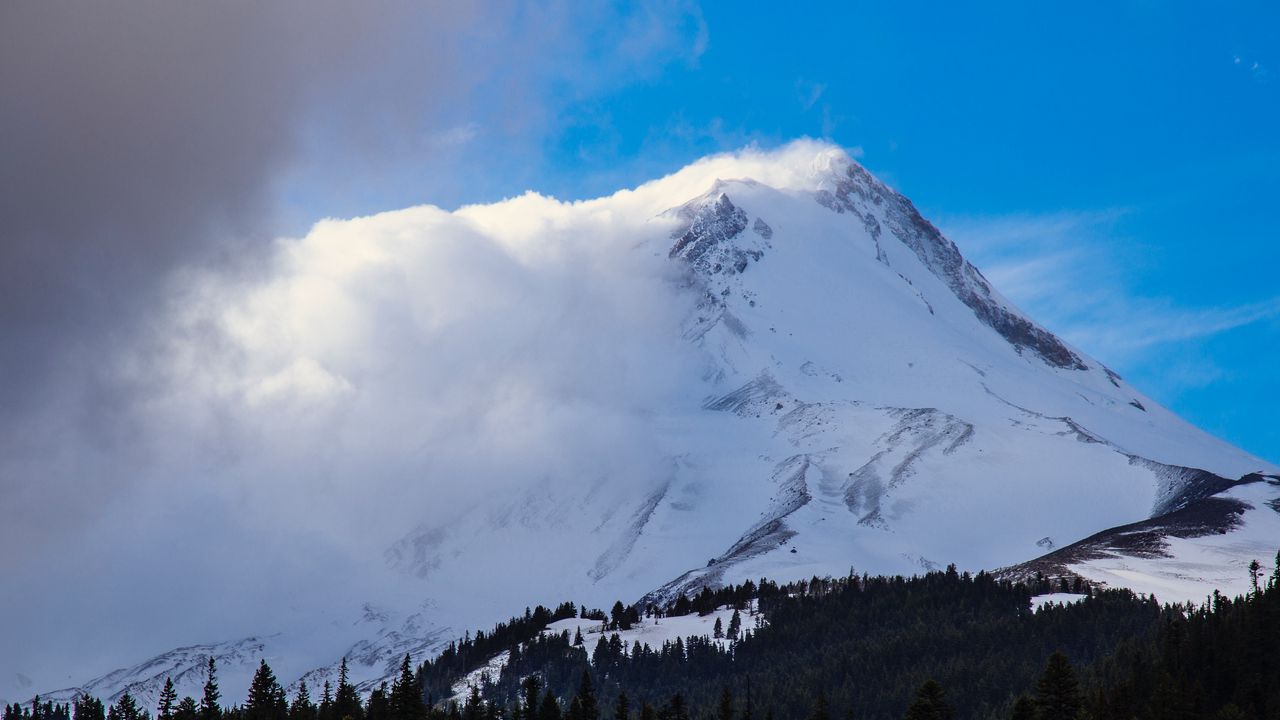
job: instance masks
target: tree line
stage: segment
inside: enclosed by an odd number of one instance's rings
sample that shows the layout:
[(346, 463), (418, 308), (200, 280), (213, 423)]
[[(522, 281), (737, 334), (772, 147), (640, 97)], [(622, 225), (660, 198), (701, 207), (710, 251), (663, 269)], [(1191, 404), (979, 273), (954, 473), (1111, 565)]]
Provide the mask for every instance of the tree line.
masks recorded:
[[(202, 698), (178, 698), (171, 680), (166, 682), (153, 715), (126, 692), (109, 705), (85, 695), (66, 705), (36, 700), (28, 707), (6, 706), (2, 720), (884, 720), (952, 720), (959, 717), (986, 720), (1265, 720), (1280, 717), (1280, 554), (1276, 572), (1263, 579), (1257, 562), (1250, 567), (1251, 592), (1235, 599), (1216, 593), (1202, 605), (1162, 604), (1155, 598), (1073, 584), (1088, 601), (1030, 611), (1031, 595), (1062, 588), (1044, 577), (1025, 585), (948, 569), (919, 576), (819, 578), (781, 585), (762, 579), (639, 608), (616, 603), (609, 613), (564, 603), (551, 610), (540, 606), (482, 633), (468, 634), (416, 668), (406, 654), (395, 679), (363, 697), (349, 680), (345, 658), (335, 686), (325, 681), (316, 700), (304, 681), (288, 696), (265, 660), (259, 665), (244, 705), (222, 706), (215, 661), (209, 658)], [(705, 615), (722, 608), (734, 609), (727, 629), (718, 622), (709, 637), (676, 638), (656, 646), (623, 640), (623, 634), (638, 623), (694, 613)], [(462, 678), (505, 650), (507, 663), (456, 699), (452, 689)], [(580, 632), (544, 632), (551, 623), (576, 617), (602, 630), (593, 647), (587, 647)]]

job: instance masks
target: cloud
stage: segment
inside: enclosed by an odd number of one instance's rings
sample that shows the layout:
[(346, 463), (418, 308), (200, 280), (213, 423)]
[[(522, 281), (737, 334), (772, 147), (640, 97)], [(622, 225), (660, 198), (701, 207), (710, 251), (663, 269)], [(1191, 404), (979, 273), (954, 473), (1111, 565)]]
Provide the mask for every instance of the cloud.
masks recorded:
[[(462, 493), (464, 449), (498, 435), (534, 468), (567, 470), (571, 461), (536, 455), (554, 431), (603, 447), (627, 429), (626, 419), (596, 413), (591, 427), (574, 427), (559, 403), (602, 403), (601, 396), (562, 397), (547, 375), (552, 366), (600, 373), (610, 348), (582, 348), (575, 328), (593, 319), (574, 315), (551, 278), (591, 298), (591, 280), (627, 287), (608, 258), (566, 249), (562, 264), (532, 260), (470, 228), (472, 221), (433, 209), (442, 238), (425, 250), (391, 217), (319, 225), (299, 241), (274, 240), (321, 217), (433, 201), (444, 206), (524, 189), (564, 106), (661, 71), (668, 63), (695, 62), (707, 34), (695, 5), (658, 1), (613, 8), (572, 2), (431, 4), (392, 0), (372, 8), (334, 1), (193, 5), (135, 0), (109, 5), (5, 4), (0, 14), (0, 218), (0, 508), (0, 573), (9, 587), (49, 588), (49, 593), (4, 594), (4, 615), (33, 621), (3, 628), (0, 693), (16, 662), (33, 670), (67, 662), (66, 648), (78, 644), (130, 655), (164, 650), (155, 637), (209, 639), (292, 586), (340, 595), (361, 584), (368, 564), (337, 540), (356, 538), (361, 549), (383, 540), (377, 518), (448, 511), (426, 479), (447, 475)], [(543, 351), (524, 374), (505, 370), (536, 333), (565, 339), (562, 352)], [(596, 302), (594, 320), (636, 330), (656, 317)], [(408, 254), (395, 264), (380, 256), (347, 255), (342, 244), (368, 229), (367, 253), (386, 252), (398, 242)], [(336, 350), (359, 341), (383, 352), (363, 364)], [(381, 492), (394, 481), (425, 490), (399, 505)], [(454, 454), (428, 453), (424, 443), (445, 435), (456, 440)], [(350, 586), (315, 588), (325, 574), (342, 575)], [(658, 368), (630, 369), (638, 388)], [(484, 470), (496, 478), (520, 475), (495, 463)], [(607, 395), (608, 383), (585, 381), (582, 386)], [(539, 404), (549, 415), (534, 423), (528, 409)], [(414, 413), (409, 398), (434, 411)]]
[[(156, 387), (152, 331), (193, 269), (214, 269), (233, 277), (260, 277), (280, 229), (328, 214), (422, 202), (453, 203), (521, 181), (519, 173), (498, 168), (537, 168), (534, 158), (564, 103), (628, 82), (690, 56), (689, 41), (706, 34), (695, 9), (678, 3), (642, 3), (623, 10), (556, 2), (534, 5), (381, 3), (375, 12), (342, 2), (224, 3), (198, 6), (138, 0), (74, 9), (47, 3), (5, 5), (0, 11), (0, 115), (0, 215), (6, 222), (0, 248), (0, 505), (20, 511), (0, 528), (0, 547), (38, 546), (106, 501), (135, 474), (99, 471), (98, 458), (137, 454), (136, 407), (152, 402)], [(275, 386), (316, 380), (324, 368), (301, 366)], [(606, 52), (625, 34), (642, 27), (643, 35), (628, 34), (625, 58)], [(36, 519), (33, 508), (58, 508), (55, 519)]]
[[(1126, 242), (1117, 225), (1131, 212), (1123, 208), (1098, 211), (949, 219), (940, 224), (993, 284), (1027, 313), (1101, 361), (1118, 367), (1147, 365), (1170, 347), (1203, 341), (1225, 332), (1280, 317), (1280, 295), (1242, 304), (1222, 306), (1185, 306), (1168, 297), (1144, 293), (1124, 268), (1132, 267), (1119, 250)], [(1181, 367), (1176, 376), (1205, 382), (1221, 376), (1219, 369)]]
[[(450, 211), (427, 205), (346, 220), (322, 220), (301, 237), (275, 240), (252, 274), (211, 266), (182, 269), (141, 341), (120, 352), (112, 367), (117, 385), (137, 389), (115, 418), (128, 442), (7, 457), (35, 476), (61, 478), (65, 486), (124, 478), (107, 493), (62, 495), (49, 505), (34, 504), (42, 489), (21, 483), (3, 488), (5, 506), (26, 508), (5, 529), (33, 539), (0, 546), (0, 574), (9, 586), (51, 590), (0, 597), (0, 616), (27, 619), (0, 627), (0, 681), (21, 671), (48, 690), (51, 676), (61, 685), (178, 645), (346, 620), (340, 611), (364, 601), (417, 602), (433, 588), (396, 576), (379, 561), (387, 547), (415, 527), (457, 517), (483, 498), (517, 496), (535, 486), (644, 495), (671, 472), (655, 421), (700, 409), (706, 361), (684, 337), (683, 325), (698, 299), (666, 256), (674, 218), (662, 212), (709, 189), (717, 177), (754, 176), (778, 186), (806, 182), (816, 143), (800, 143), (783, 150), (794, 163), (755, 149), (703, 160), (674, 175), (598, 201), (564, 202), (532, 193)], [(48, 522), (45, 537), (30, 529)]]

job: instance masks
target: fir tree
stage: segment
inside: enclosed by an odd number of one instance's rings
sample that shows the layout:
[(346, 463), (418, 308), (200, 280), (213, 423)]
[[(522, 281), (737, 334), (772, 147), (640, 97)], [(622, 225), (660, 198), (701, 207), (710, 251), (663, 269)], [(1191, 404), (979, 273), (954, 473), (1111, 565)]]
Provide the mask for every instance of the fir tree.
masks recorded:
[(317, 716), (318, 720), (333, 720), (333, 699), (330, 681), (326, 680), (323, 684), (321, 701), (317, 708)]
[(599, 720), (600, 712), (589, 670), (583, 670), (575, 699), (579, 705), (577, 716), (574, 720)]
[(726, 684), (722, 689), (716, 716), (717, 720), (734, 720), (734, 711), (732, 693)]
[(819, 692), (815, 702), (814, 708), (810, 716), (810, 720), (830, 720), (830, 715), (827, 700), (824, 692), (820, 691)]
[(945, 701), (945, 692), (939, 683), (931, 679), (925, 682), (917, 691), (915, 698), (908, 708), (906, 715), (906, 720), (951, 720), (955, 710)]
[(406, 654), (402, 661), (399, 675), (392, 686), (390, 696), (391, 713), (393, 720), (417, 720), (423, 715), (425, 710), (421, 693), (412, 671), (410, 655)]
[(136, 702), (130, 693), (126, 690), (109, 710), (107, 716), (109, 720), (141, 720), (142, 714), (139, 709)]
[[(73, 720), (105, 720), (105, 709), (101, 700), (82, 693), (73, 701)], [(14, 709), (14, 715), (10, 716), (6, 707), (6, 719), (11, 720), (18, 720), (21, 716), (21, 709), (15, 702)]]
[(288, 708), (285, 691), (264, 659), (263, 658), (251, 682), (246, 703), (243, 709), (243, 720), (288, 720)]
[(344, 657), (340, 663), (338, 687), (335, 692), (333, 703), (333, 710), (334, 720), (363, 720), (363, 710), (360, 698), (354, 686), (350, 683), (346, 658)]
[(157, 714), (157, 720), (172, 720), (177, 700), (177, 694), (172, 681), (171, 677), (167, 677), (158, 699)]
[(1036, 712), (1035, 704), (1027, 695), (1020, 695), (1014, 703), (1010, 716), (1011, 720), (1035, 720)]
[(289, 720), (317, 720), (316, 715), (316, 708), (309, 695), (309, 690), (305, 679), (301, 679), (299, 683), (298, 689), (290, 705), (288, 716)]
[(194, 698), (185, 695), (177, 705), (174, 712), (174, 720), (198, 720), (199, 716), (199, 708)]
[(561, 720), (561, 713), (559, 704), (552, 692), (548, 690), (543, 697), (537, 713), (537, 720)]
[(1037, 685), (1035, 703), (1037, 710), (1037, 720), (1075, 720), (1082, 708), (1082, 700), (1077, 677), (1067, 657), (1060, 652), (1056, 652), (1049, 658), (1046, 668)]
[(719, 617), (717, 617), (714, 624), (713, 629), (713, 637), (716, 639), (720, 639), (724, 638), (724, 632), (721, 620)]
[(206, 673), (206, 681), (203, 688), (203, 693), (199, 708), (199, 714), (200, 720), (220, 720), (222, 713), (222, 709), (220, 705), (220, 692), (217, 680), (215, 659), (210, 655), (207, 660)]
[(538, 717), (539, 711), (539, 703), (541, 699), (541, 681), (537, 675), (530, 675), (522, 681), (522, 686), (524, 703), (522, 716), (523, 720), (534, 720)]
[(630, 720), (630, 710), (629, 699), (625, 691), (619, 693), (615, 706), (614, 720)]
[(393, 714), (391, 709), (391, 705), (387, 683), (384, 680), (380, 685), (371, 692), (368, 703), (366, 704), (365, 715), (366, 720), (390, 720)]
[(726, 633), (727, 637), (737, 641), (741, 627), (741, 618), (738, 610), (735, 609), (730, 619)]

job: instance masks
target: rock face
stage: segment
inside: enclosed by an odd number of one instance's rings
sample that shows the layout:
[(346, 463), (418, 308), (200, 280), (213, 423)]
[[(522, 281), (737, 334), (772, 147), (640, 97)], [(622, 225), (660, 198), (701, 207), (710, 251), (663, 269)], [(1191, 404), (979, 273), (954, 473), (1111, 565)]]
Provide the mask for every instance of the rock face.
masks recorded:
[[(402, 653), (429, 654), (466, 630), (488, 626), (533, 604), (573, 601), (606, 608), (614, 600), (659, 601), (709, 585), (767, 577), (779, 580), (856, 572), (907, 573), (954, 563), (967, 570), (1010, 568), (1009, 573), (1077, 574), (1113, 584), (1162, 587), (1161, 599), (1199, 599), (1216, 584), (1238, 591), (1249, 559), (1274, 556), (1278, 470), (1193, 428), (1013, 307), (913, 205), (836, 148), (803, 142), (778, 151), (713, 158), (619, 196), (555, 208), (558, 228), (606, 214), (637, 256), (666, 258), (670, 278), (653, 290), (689, 300), (682, 334), (700, 363), (679, 388), (685, 402), (642, 417), (654, 476), (625, 482), (604, 475), (585, 485), (541, 476), (442, 522), (410, 529), (382, 558), (397, 575), (417, 584), (426, 603), (360, 615), (358, 640), (336, 640), (283, 680), (305, 676), (313, 689), (331, 675), (344, 653), (364, 688), (393, 673)], [(108, 675), (84, 686), (107, 696), (125, 686)], [(284, 635), (261, 640), (267, 655), (289, 646)], [(171, 663), (160, 655), (152, 679)]]

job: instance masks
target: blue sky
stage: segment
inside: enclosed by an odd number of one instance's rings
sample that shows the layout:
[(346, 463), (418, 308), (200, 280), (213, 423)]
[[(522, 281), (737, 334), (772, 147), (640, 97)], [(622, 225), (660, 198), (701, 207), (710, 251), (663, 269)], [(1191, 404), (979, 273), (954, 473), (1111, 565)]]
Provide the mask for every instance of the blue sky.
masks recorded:
[[(1280, 460), (1280, 372), (1276, 371), (1280, 337), (1280, 94), (1280, 5), (1117, 2), (1053, 8), (1041, 3), (704, 4), (687, 8), (663, 52), (578, 89), (571, 74), (544, 84), (541, 96), (553, 111), (526, 151), (526, 169), (430, 192), (420, 199), (444, 204), (491, 199), (531, 188), (569, 198), (592, 197), (674, 169), (701, 155), (753, 143), (769, 146), (800, 136), (824, 137), (859, 151), (864, 164), (913, 199), (1024, 309), (1193, 422), (1270, 460)], [(458, 160), (487, 153), (485, 119), (458, 127), (474, 138)], [(608, 39), (588, 50), (584, 74), (615, 57)]]

